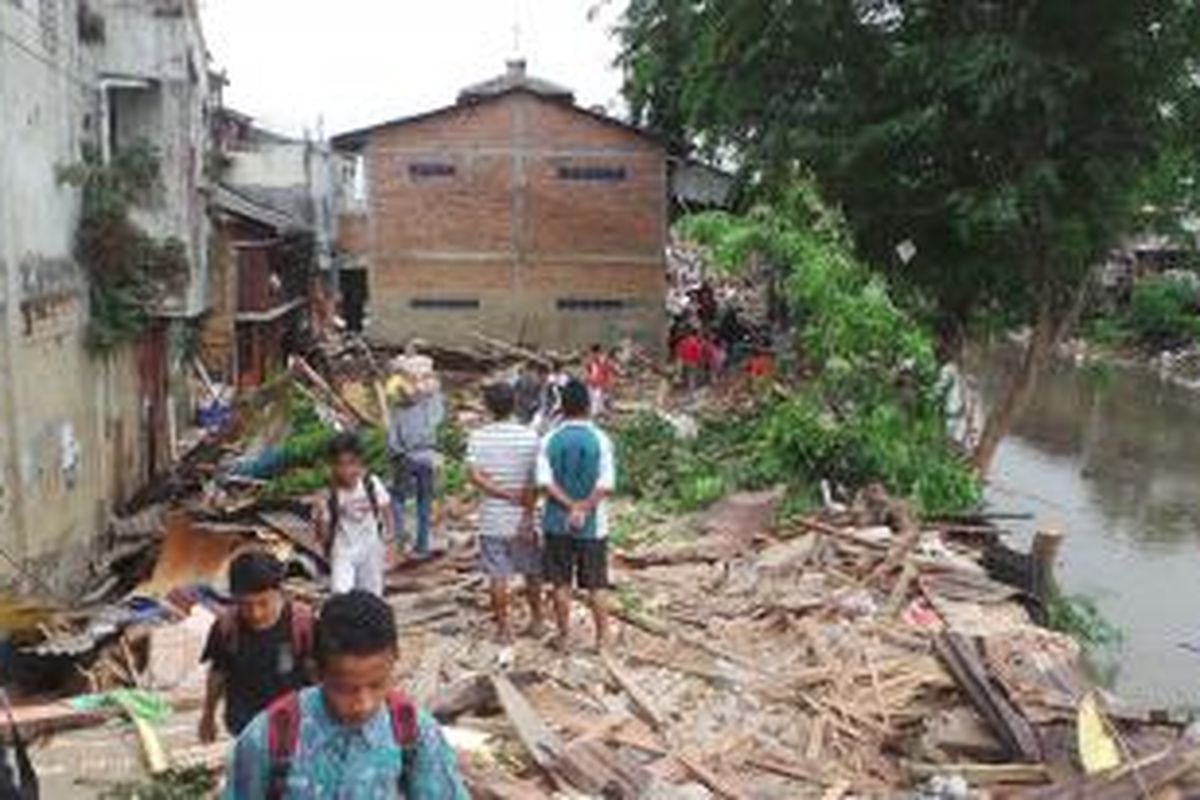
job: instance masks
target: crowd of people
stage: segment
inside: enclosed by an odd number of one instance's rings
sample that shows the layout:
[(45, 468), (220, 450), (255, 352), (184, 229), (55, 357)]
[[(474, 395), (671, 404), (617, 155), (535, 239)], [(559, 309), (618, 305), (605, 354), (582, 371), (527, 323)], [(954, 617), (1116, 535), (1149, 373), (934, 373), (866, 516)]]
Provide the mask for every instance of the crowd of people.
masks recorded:
[[(412, 559), (436, 557), (431, 515), (438, 451), (438, 429), (445, 417), (445, 401), (430, 359), (410, 353), (393, 361), (385, 392), (391, 404), (387, 436), (391, 475), (372, 475), (356, 433), (335, 434), (328, 446), (330, 484), (313, 502), (314, 533), (330, 564), (330, 596), (317, 611), (284, 595), (282, 564), (266, 552), (246, 551), (232, 562), (228, 580), (233, 606), (212, 625), (202, 658), (210, 666), (198, 734), (205, 743), (217, 739), (219, 707), (226, 730), (236, 739), (228, 768), (227, 798), (386, 797), (453, 799), (468, 797), (453, 754), (434, 719), (394, 687), (398, 640), (394, 614), (384, 598), (386, 572), (406, 546)], [(485, 386), (482, 397), (491, 421), (470, 433), (466, 454), (468, 476), (481, 495), (478, 519), (479, 570), (487, 577), (496, 638), (502, 645), (514, 641), (512, 589), (518, 579), (529, 610), (525, 634), (540, 639), (546, 635), (545, 590), (548, 584), (553, 635), (547, 644), (564, 651), (571, 646), (571, 606), (576, 589), (584, 597), (594, 625), (594, 646), (600, 650), (610, 643), (606, 498), (615, 490), (616, 468), (613, 442), (594, 420), (607, 408), (618, 374), (614, 355), (597, 346), (590, 351), (581, 380), (558, 363), (529, 363), (515, 377)], [(415, 533), (406, 536), (406, 505), (415, 505)]]
[(774, 371), (769, 333), (756, 329), (745, 322), (736, 304), (719, 302), (711, 285), (705, 282), (691, 289), (672, 310), (668, 339), (669, 349), (678, 370), (680, 383), (690, 392), (736, 370), (742, 370), (754, 379), (767, 378)]

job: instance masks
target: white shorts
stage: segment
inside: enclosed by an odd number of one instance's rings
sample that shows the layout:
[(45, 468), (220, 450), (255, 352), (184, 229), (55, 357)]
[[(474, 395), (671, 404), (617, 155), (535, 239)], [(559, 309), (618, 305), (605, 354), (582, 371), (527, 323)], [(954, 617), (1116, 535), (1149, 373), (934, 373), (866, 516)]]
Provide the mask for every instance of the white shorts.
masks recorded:
[(385, 544), (377, 538), (373, 543), (352, 547), (334, 547), (331, 557), (331, 592), (336, 593), (344, 593), (354, 589), (361, 589), (382, 597), (384, 588), (384, 578), (387, 554)]

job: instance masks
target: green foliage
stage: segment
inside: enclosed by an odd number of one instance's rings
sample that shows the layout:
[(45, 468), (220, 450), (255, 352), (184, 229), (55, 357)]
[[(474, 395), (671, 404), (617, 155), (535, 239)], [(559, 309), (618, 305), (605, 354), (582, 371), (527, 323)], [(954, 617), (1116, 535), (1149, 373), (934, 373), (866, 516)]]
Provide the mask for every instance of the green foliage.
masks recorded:
[[(703, 427), (697, 448), (708, 471), (689, 476), (698, 494), (715, 493), (720, 479), (724, 488), (787, 483), (801, 491), (825, 478), (853, 488), (881, 480), (891, 492), (913, 498), (927, 512), (961, 511), (978, 501), (979, 484), (946, 441), (942, 385), (929, 333), (893, 302), (887, 284), (854, 257), (839, 217), (823, 205), (810, 185), (798, 185), (781, 203), (758, 207), (742, 217), (716, 212), (683, 220), (680, 231), (733, 269), (755, 253), (786, 272), (786, 295), (793, 320), (793, 337), (802, 384), (788, 397), (766, 399), (754, 415)], [(670, 468), (657, 465), (643, 468), (657, 481)], [(639, 443), (637, 455), (666, 452), (661, 443), (649, 448)], [(721, 443), (714, 454), (705, 451), (708, 442)]]
[[(847, 215), (856, 240), (873, 263), (887, 267), (934, 299), (940, 318), (963, 323), (979, 311), (998, 306), (1029, 312), (1042, 305), (1064, 314), (1084, 273), (1130, 229), (1148, 198), (1169, 209), (1185, 194), (1195, 167), (1194, 123), (1200, 84), (1193, 80), (1195, 43), (1200, 35), (1200, 7), (1188, 0), (1094, 0), (1082, 16), (1071, 0), (1049, 0), (1028, 6), (980, 0), (846, 3), (839, 0), (631, 0), (619, 30), (626, 95), (636, 120), (662, 128), (671, 137), (732, 154), (759, 189), (770, 193), (791, 185), (799, 169), (812, 171)], [(903, 264), (894, 249), (905, 240), (916, 244), (916, 258)]]
[(1122, 637), (1121, 630), (1104, 618), (1093, 599), (1085, 595), (1066, 595), (1055, 591), (1050, 598), (1047, 611), (1049, 627), (1068, 634), (1083, 644), (1102, 647), (1119, 643)]
[[(619, 29), (625, 94), (636, 122), (661, 127), (669, 140), (689, 143), (740, 167), (744, 199), (777, 201), (810, 173), (846, 217), (858, 253), (916, 296), (948, 351), (954, 353), (981, 317), (1041, 331), (1027, 343), (1031, 369), (1015, 373), (1004, 393), (1017, 399), (1053, 351), (1043, 343), (1066, 332), (1090, 270), (1128, 233), (1195, 216), (1200, 82), (1196, 80), (1196, 44), (1200, 39), (1200, 5), (1191, 0), (1091, 0), (1082, 14), (1076, 0), (1040, 0), (1035, 3), (926, 0), (630, 0)], [(1011, 423), (1018, 404), (998, 404), (976, 457), (985, 470), (997, 439)], [(847, 379), (870, 380), (847, 365)], [(852, 304), (875, 305), (868, 298), (846, 297)]]
[(203, 767), (192, 767), (179, 770), (171, 770), (163, 774), (147, 780), (138, 782), (124, 782), (106, 789), (99, 794), (100, 800), (202, 800), (213, 795), (217, 787), (217, 779), (211, 771)]
[(99, 351), (106, 351), (134, 339), (144, 330), (149, 318), (148, 310), (164, 292), (186, 277), (188, 269), (185, 247), (176, 238), (157, 239), (146, 234), (129, 217), (131, 207), (151, 196), (158, 186), (159, 156), (157, 149), (146, 141), (140, 141), (123, 148), (105, 164), (94, 150), (85, 151), (82, 161), (58, 170), (58, 181), (81, 188), (82, 194), (82, 211), (75, 239), (75, 255), (90, 279), (90, 313), (88, 339), (90, 346)]
[(443, 467), (437, 487), (438, 496), (460, 496), (469, 492), (471, 488), (467, 468), (465, 463), (469, 433), (454, 418), (448, 417), (438, 429), (438, 450), (444, 457)]
[(1145, 279), (1139, 282), (1134, 288), (1127, 316), (1127, 326), (1140, 345), (1159, 349), (1169, 348), (1194, 341), (1200, 331), (1200, 317), (1196, 313), (1196, 292), (1188, 282), (1165, 275)]
[(1081, 326), (1080, 334), (1088, 341), (1105, 347), (1118, 348), (1128, 343), (1132, 335), (1125, 325), (1123, 316), (1098, 315), (1085, 320)]
[[(328, 444), (337, 432), (321, 420), (311, 400), (302, 393), (292, 391), (288, 397), (289, 422), (287, 435), (279, 445), (280, 458), (264, 490), (264, 498), (279, 499), (312, 493), (329, 485), (329, 472), (327, 462)], [(386, 481), (390, 473), (386, 441), (386, 432), (378, 428), (367, 427), (359, 430), (367, 469)]]
[(754, 440), (758, 417), (752, 414), (729, 420), (713, 418), (701, 420), (699, 435), (691, 440), (678, 439), (670, 423), (651, 412), (640, 412), (613, 430), (618, 461), (618, 492), (671, 513), (685, 513), (706, 507), (733, 490), (758, 488), (780, 480), (780, 476), (764, 473), (758, 466)]

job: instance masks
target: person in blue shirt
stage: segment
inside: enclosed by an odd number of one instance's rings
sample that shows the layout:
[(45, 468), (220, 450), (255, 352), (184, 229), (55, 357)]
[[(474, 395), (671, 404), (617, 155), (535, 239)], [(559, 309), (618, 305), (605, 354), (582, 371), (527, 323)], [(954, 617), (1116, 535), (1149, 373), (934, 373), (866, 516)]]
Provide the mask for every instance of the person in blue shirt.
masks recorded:
[(561, 408), (563, 422), (544, 439), (539, 452), (537, 472), (538, 487), (546, 494), (542, 522), (543, 535), (543, 577), (554, 586), (554, 614), (557, 627), (556, 647), (563, 650), (568, 646), (571, 594), (573, 585), (586, 592), (594, 623), (597, 650), (606, 648), (609, 638), (607, 591), (609, 587), (607, 541), (608, 525), (606, 499), (615, 488), (615, 462), (611, 439), (588, 419), (590, 402), (587, 386), (572, 378), (561, 390)]
[(403, 693), (393, 690), (392, 676), (398, 654), (395, 617), (386, 602), (367, 591), (355, 590), (331, 597), (322, 607), (315, 629), (315, 656), (320, 685), (282, 696), (257, 716), (237, 739), (228, 769), (224, 797), (228, 800), (358, 800), (399, 797), (408, 800), (468, 800), (453, 750), (447, 744), (436, 721), (425, 711), (417, 709)]

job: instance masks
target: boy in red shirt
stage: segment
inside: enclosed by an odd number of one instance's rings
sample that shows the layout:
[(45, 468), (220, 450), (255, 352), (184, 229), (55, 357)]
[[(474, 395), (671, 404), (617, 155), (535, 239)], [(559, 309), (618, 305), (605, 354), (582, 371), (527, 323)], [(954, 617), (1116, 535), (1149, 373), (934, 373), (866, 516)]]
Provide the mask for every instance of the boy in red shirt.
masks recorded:
[(692, 328), (680, 339), (676, 346), (675, 355), (681, 366), (685, 385), (690, 393), (696, 388), (705, 359), (705, 350), (703, 340)]

